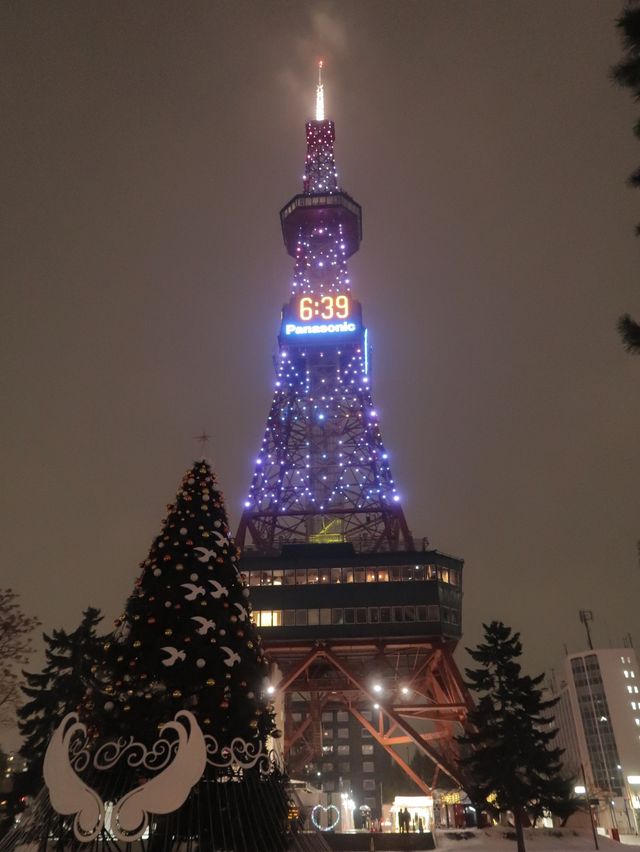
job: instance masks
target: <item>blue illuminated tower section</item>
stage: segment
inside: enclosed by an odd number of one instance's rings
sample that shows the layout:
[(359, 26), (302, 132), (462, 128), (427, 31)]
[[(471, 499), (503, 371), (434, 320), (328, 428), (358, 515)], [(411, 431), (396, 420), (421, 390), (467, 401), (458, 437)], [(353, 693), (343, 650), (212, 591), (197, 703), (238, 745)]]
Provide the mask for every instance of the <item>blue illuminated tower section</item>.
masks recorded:
[(335, 124), (324, 117), (324, 91), (318, 78), (316, 118), (306, 123), (307, 152), (302, 192), (292, 198), (280, 213), (284, 243), (295, 262), (290, 299), (283, 307), (279, 338), (274, 396), (237, 535), (239, 546), (251, 545), (262, 554), (278, 553), (283, 544), (352, 542), (359, 550), (380, 551), (412, 549), (412, 543), (381, 436), (378, 416), (371, 398), (368, 340), (360, 303), (353, 298), (347, 260), (358, 250), (362, 234), (360, 205), (339, 187), (334, 155)]

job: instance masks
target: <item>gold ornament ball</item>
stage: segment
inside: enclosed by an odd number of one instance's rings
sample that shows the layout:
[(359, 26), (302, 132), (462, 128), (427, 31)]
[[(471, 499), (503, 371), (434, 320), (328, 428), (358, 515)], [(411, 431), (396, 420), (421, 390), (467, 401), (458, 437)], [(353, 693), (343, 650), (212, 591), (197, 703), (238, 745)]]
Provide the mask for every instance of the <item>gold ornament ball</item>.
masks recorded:
[(171, 628), (167, 628), (164, 632), (164, 635), (169, 636), (171, 636), (173, 632)]
[(138, 648), (140, 647), (142, 643), (141, 642), (140, 640), (135, 640), (133, 643), (133, 647)]
[(207, 678), (206, 684), (210, 686), (214, 686), (216, 682), (215, 679), (211, 678), (209, 678), (208, 680)]
[(174, 690), (172, 693), (172, 697), (177, 698), (181, 698), (182, 696), (182, 694), (180, 690)]

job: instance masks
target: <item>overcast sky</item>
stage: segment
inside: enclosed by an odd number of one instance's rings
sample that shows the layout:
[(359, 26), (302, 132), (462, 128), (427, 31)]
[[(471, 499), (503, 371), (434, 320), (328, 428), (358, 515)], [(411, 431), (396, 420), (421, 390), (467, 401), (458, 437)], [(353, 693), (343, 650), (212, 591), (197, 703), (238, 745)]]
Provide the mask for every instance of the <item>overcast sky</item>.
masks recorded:
[(640, 359), (625, 354), (615, 332), (616, 317), (627, 310), (640, 318), (640, 243), (632, 233), (640, 217), (640, 195), (625, 186), (625, 178), (640, 162), (640, 147), (631, 130), (640, 108), (610, 82), (609, 68), (622, 54), (614, 22), (622, 7), (618, 0), (457, 0), (318, 2), (68, 2), (25, 2), (0, 5), (0, 138), (2, 166), (2, 397), (1, 582), (21, 592), (24, 607), (47, 627), (74, 627), (88, 603), (102, 608), (110, 621), (119, 613), (184, 471), (199, 452), (193, 437), (204, 429), (235, 530), (264, 428), (274, 380), (272, 363), (281, 307), (291, 291), (292, 263), (282, 244), (277, 211), (300, 188), (305, 149), (304, 123), (313, 110), (316, 58), (324, 56), (326, 111), (336, 122), (339, 181), (364, 207), (364, 241), (351, 266), (354, 297), (361, 301), (374, 348), (374, 398), (410, 528), (438, 548), (464, 558), (464, 645), (478, 642), (482, 620), (502, 619), (521, 631), (531, 671), (552, 668), (564, 652), (585, 646), (577, 609), (593, 609), (596, 642), (617, 645), (630, 632), (639, 646), (638, 477), (640, 434)]

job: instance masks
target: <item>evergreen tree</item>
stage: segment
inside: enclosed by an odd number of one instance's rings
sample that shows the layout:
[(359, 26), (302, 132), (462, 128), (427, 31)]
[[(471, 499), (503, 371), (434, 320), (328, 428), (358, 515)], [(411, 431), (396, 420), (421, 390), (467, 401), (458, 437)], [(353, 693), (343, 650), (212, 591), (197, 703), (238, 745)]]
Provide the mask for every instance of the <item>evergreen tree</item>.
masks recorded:
[(564, 802), (569, 795), (569, 783), (561, 779), (561, 749), (550, 747), (556, 733), (549, 711), (558, 699), (543, 700), (540, 687), (544, 674), (533, 678), (522, 674), (518, 659), (523, 651), (519, 636), (501, 622), (484, 625), (485, 641), (475, 649), (466, 649), (479, 667), (475, 669), (465, 669), (468, 688), (479, 696), (476, 708), (469, 715), (470, 731), (458, 739), (466, 752), (460, 763), (470, 779), (466, 791), (483, 808), (489, 796), (496, 810), (512, 812), (517, 835), (518, 852), (524, 852), (523, 818), (527, 812), (537, 817), (543, 808), (552, 806), (562, 790)]
[[(625, 52), (624, 59), (613, 68), (613, 78), (620, 85), (630, 90), (635, 100), (640, 101), (640, 3), (636, 0), (631, 0), (625, 6), (624, 10), (617, 22), (617, 26), (621, 30), (623, 45)], [(626, 313), (618, 320), (618, 329), (626, 349), (630, 352), (640, 355), (640, 325)], [(629, 176), (629, 184), (634, 187), (640, 186), (640, 167)], [(635, 135), (640, 137), (640, 120), (635, 124), (634, 131)], [(636, 233), (640, 236), (640, 226), (636, 226)]]
[(71, 633), (61, 630), (54, 630), (51, 635), (43, 634), (45, 645), (45, 665), (41, 673), (23, 672), (26, 683), (21, 688), (29, 700), (18, 709), (18, 726), (24, 740), (20, 753), (29, 763), (27, 777), (22, 779), (25, 791), (34, 792), (42, 785), (42, 762), (51, 734), (67, 713), (76, 710), (81, 706), (104, 640), (96, 635), (96, 629), (102, 618), (100, 610), (90, 607), (84, 611), (80, 625)]
[(95, 690), (87, 698), (84, 715), (97, 723), (100, 734), (129, 734), (147, 743), (154, 742), (160, 725), (171, 720), (180, 709), (192, 710), (205, 734), (213, 734), (222, 747), (238, 736), (248, 742), (264, 742), (275, 726), (265, 691), (268, 668), (261, 649), (261, 641), (252, 622), (248, 587), (242, 582), (238, 569), (239, 554), (230, 536), (223, 499), (208, 462), (198, 461), (185, 475), (174, 505), (170, 505), (160, 535), (155, 539), (112, 637), (104, 645), (105, 661), (97, 675)]
[(636, 323), (627, 313), (618, 319), (618, 330), (623, 341), (624, 345), (628, 352), (635, 354), (640, 354), (640, 324)]

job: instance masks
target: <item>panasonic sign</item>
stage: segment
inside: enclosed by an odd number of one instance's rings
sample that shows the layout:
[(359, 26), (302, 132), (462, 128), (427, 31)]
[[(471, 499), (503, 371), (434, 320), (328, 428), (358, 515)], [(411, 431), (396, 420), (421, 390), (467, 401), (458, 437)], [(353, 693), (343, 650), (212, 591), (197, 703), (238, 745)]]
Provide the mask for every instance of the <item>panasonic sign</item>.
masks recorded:
[(357, 327), (354, 322), (346, 321), (337, 323), (306, 325), (297, 325), (294, 323), (286, 323), (284, 330), (286, 336), (295, 335), (300, 335), (321, 334), (345, 332), (355, 332)]

